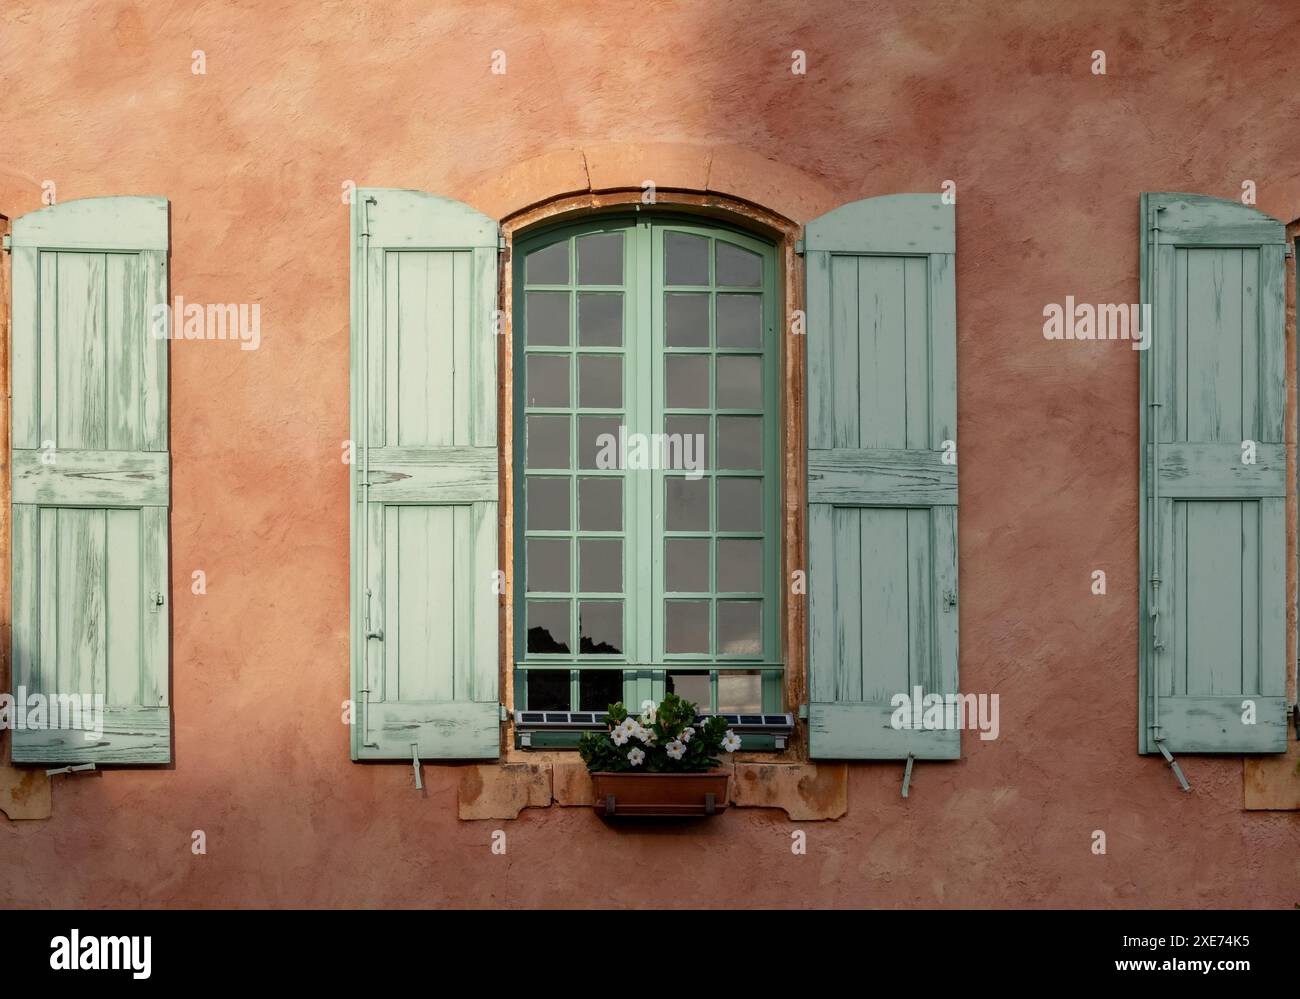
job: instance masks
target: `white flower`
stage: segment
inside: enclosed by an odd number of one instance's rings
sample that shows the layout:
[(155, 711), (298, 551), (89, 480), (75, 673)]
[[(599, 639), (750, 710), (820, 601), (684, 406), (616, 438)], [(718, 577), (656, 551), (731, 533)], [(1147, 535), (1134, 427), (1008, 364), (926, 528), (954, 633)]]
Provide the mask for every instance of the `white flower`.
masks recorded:
[(622, 746), (628, 742), (629, 736), (622, 726), (617, 726), (611, 733), (610, 737), (615, 746)]
[(682, 742), (689, 743), (695, 732), (695, 728), (688, 726), (683, 731), (680, 738)]
[(629, 763), (633, 766), (638, 766), (645, 760), (645, 753), (639, 748), (634, 748), (628, 754)]
[(653, 745), (655, 738), (654, 732), (650, 729), (642, 725), (638, 725), (633, 735), (646, 745)]
[(741, 747), (741, 739), (732, 730), (728, 730), (725, 735), (722, 741), (723, 748), (729, 753), (734, 752)]
[(641, 703), (640, 710), (643, 718), (648, 718), (650, 723), (654, 722), (656, 715), (656, 705), (654, 701), (650, 699), (646, 699)]
[(684, 744), (678, 740), (674, 740), (665, 747), (668, 756), (675, 760), (680, 760), (684, 755), (686, 748)]
[(634, 735), (639, 725), (638, 721), (633, 717), (629, 716), (618, 726), (622, 729), (626, 736), (630, 737)]

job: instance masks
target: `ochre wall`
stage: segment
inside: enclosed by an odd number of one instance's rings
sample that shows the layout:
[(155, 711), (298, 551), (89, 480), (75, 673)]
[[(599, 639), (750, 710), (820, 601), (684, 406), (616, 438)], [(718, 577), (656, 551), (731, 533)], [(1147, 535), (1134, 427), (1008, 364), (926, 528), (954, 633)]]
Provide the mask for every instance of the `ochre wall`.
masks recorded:
[[(55, 180), (60, 201), (106, 194), (159, 194), (172, 200), (171, 292), (192, 301), (262, 303), (263, 346), (177, 341), (171, 351), (174, 769), (57, 778), (51, 820), (0, 823), (0, 901), (31, 905), (528, 905), (663, 902), (744, 905), (1291, 905), (1300, 900), (1300, 814), (1243, 811), (1240, 759), (1184, 758), (1195, 793), (1182, 795), (1164, 765), (1136, 754), (1137, 354), (1125, 343), (1048, 343), (1040, 331), (1046, 302), (1136, 302), (1139, 192), (1176, 189), (1233, 198), (1254, 179), (1261, 209), (1287, 221), (1300, 215), (1300, 152), (1294, 59), (1300, 12), (1294, 3), (1095, 3), (612, 3), (422, 4), (8, 2), (0, 17), (0, 211), (12, 218), (40, 207), (40, 182)], [(512, 823), (457, 820), (458, 768), (426, 766), (420, 794), (407, 766), (352, 765), (339, 705), (347, 696), (347, 471), (338, 458), (348, 431), (348, 224), (341, 183), (418, 188), (462, 199), (497, 215), (558, 194), (647, 180), (745, 196), (802, 221), (845, 200), (957, 183), (962, 689), (1001, 694), (1001, 738), (989, 743), (967, 734), (960, 763), (918, 765), (910, 799), (899, 798), (900, 763), (851, 767), (848, 814), (838, 822), (792, 824), (781, 811), (734, 809), (719, 819), (675, 828), (607, 828), (588, 808), (527, 809)], [(808, 831), (808, 855), (791, 856), (791, 829)], [(1090, 572), (1107, 571), (1109, 595), (1090, 596)], [(494, 827), (508, 831), (507, 856), (489, 852)], [(793, 48), (808, 52), (807, 76), (790, 74)], [(189, 593), (194, 569), (207, 572), (207, 596)], [(507, 52), (507, 75), (490, 74), (492, 50)], [(207, 833), (207, 856), (191, 855), (191, 831)], [(1106, 50), (1107, 75), (1090, 73), (1092, 50)], [(191, 74), (191, 50), (206, 51), (207, 75)], [(1108, 835), (1106, 856), (1090, 852), (1096, 829)]]

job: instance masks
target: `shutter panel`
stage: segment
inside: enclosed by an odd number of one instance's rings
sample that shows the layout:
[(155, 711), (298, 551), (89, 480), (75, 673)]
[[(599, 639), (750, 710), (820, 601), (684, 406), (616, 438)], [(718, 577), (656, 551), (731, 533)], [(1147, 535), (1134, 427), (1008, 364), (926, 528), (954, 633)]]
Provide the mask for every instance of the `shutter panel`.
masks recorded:
[[(167, 428), (167, 339), (151, 334), (155, 307), (167, 301), (168, 202), (161, 198), (107, 197), (75, 201), (38, 210), (15, 221), (12, 233), (12, 371), (13, 677), (16, 699), (44, 697), (50, 724), (57, 708), (63, 728), (14, 730), (12, 752), (14, 762), (164, 763), (170, 761), (168, 555), (169, 462)], [(102, 733), (98, 733), (96, 698), (103, 707)]]
[(936, 196), (909, 194), (855, 201), (811, 222), (806, 229), (808, 394), (808, 508), (810, 626), (809, 693), (810, 755), (814, 758), (889, 758), (954, 759), (961, 753), (958, 729), (894, 728), (894, 696), (957, 694), (957, 468), (942, 461), (946, 441), (956, 442), (955, 211)]
[[(1140, 750), (1157, 753), (1161, 743), (1171, 752), (1283, 752), (1286, 748), (1286, 528), (1284, 227), (1281, 223), (1239, 203), (1188, 194), (1151, 193), (1142, 195), (1142, 301), (1153, 303), (1155, 329), (1151, 347), (1141, 354), (1141, 435), (1146, 453), (1141, 470)], [(1255, 463), (1243, 463), (1245, 441), (1255, 442)], [(1254, 710), (1254, 724), (1242, 722)]]
[(498, 506), (495, 306), (497, 289), (497, 223), (463, 204), (417, 191), (358, 190), (353, 211), (352, 432), (356, 447), (352, 469), (353, 759), (496, 758), (500, 741), (498, 597), (492, 575), (497, 569)]

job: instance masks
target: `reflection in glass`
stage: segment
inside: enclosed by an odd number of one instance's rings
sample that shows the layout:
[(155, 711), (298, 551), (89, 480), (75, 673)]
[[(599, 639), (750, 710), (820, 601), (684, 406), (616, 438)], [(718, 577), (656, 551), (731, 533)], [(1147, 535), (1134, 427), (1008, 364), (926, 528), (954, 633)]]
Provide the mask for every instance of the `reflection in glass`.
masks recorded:
[(568, 670), (528, 670), (527, 675), (528, 709), (535, 710), (566, 711), (570, 709), (570, 679)]
[(666, 678), (666, 688), (668, 693), (675, 693), (683, 699), (695, 704), (698, 713), (706, 713), (710, 711), (711, 703), (711, 684), (710, 675), (706, 672), (668, 672)]
[(728, 532), (758, 531), (762, 529), (762, 480), (757, 478), (718, 477), (717, 482), (717, 492), (718, 530)]
[(527, 467), (531, 469), (542, 468), (568, 468), (570, 459), (569, 417), (556, 415), (528, 415), (526, 421)]
[(582, 670), (579, 675), (579, 710), (588, 711), (607, 711), (610, 705), (623, 700), (623, 681), (622, 672), (618, 670)]
[(665, 604), (665, 650), (671, 654), (707, 654), (709, 650), (709, 602), (697, 600), (667, 600)]
[(622, 539), (598, 539), (584, 538), (579, 541), (579, 575), (581, 591), (593, 593), (619, 593), (623, 591)]
[(566, 346), (569, 342), (569, 294), (565, 292), (531, 292), (526, 292), (525, 325), (528, 346)]
[(617, 531), (622, 529), (622, 479), (615, 477), (584, 477), (579, 480), (579, 529), (585, 531)]
[(567, 355), (533, 354), (527, 357), (527, 405), (531, 407), (567, 407), (569, 403), (569, 359)]
[(623, 267), (622, 232), (585, 235), (577, 239), (578, 283), (585, 285), (622, 285)]
[(759, 255), (721, 240), (716, 240), (715, 279), (717, 285), (722, 286), (747, 287), (760, 287), (762, 278), (762, 263)]
[(736, 539), (725, 538), (717, 540), (717, 592), (748, 592), (761, 591), (763, 586), (762, 561), (762, 541), (758, 539)]
[(525, 504), (528, 530), (568, 530), (570, 521), (569, 480), (565, 478), (531, 476), (526, 479)]
[(527, 284), (566, 284), (568, 280), (568, 268), (569, 258), (567, 241), (561, 241), (530, 253), (526, 259), (526, 273), (525, 280)]
[(570, 605), (568, 601), (549, 600), (545, 601), (529, 600), (526, 607), (527, 619), (527, 652), (538, 654), (568, 654), (570, 650)]
[(578, 293), (578, 338), (580, 346), (591, 347), (616, 347), (622, 345), (623, 309), (623, 298), (621, 293), (599, 293)]
[(729, 671), (720, 671), (718, 677), (718, 713), (759, 714), (762, 709), (762, 681), (761, 674), (751, 672)]
[(582, 601), (579, 605), (580, 647), (581, 654), (621, 654), (623, 643), (623, 606), (621, 601)]
[(705, 293), (670, 293), (665, 295), (665, 336), (667, 347), (709, 347), (709, 295)]
[(691, 285), (700, 286), (709, 284), (708, 240), (704, 237), (678, 232), (665, 232), (664, 237), (665, 271), (665, 283), (669, 285)]
[(758, 656), (761, 651), (761, 603), (757, 601), (725, 601), (719, 600), (717, 606), (718, 654)]

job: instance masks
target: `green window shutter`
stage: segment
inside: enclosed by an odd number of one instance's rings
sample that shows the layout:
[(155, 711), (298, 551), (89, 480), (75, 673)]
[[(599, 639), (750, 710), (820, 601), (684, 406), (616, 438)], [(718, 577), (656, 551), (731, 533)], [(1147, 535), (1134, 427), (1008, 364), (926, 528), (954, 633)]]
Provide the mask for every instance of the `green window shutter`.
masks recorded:
[(168, 555), (169, 460), (167, 430), (167, 339), (152, 335), (155, 308), (167, 301), (168, 202), (160, 198), (107, 196), (43, 208), (15, 221), (12, 233), (12, 366), (13, 683), (17, 700), (26, 699), (30, 725), (37, 694), (46, 708), (44, 723), (61, 727), (15, 729), (11, 755), (15, 762), (164, 763), (170, 761)]
[(909, 194), (875, 198), (847, 204), (808, 224), (806, 234), (808, 400), (809, 676), (810, 755), (814, 758), (888, 758), (953, 759), (961, 755), (958, 729), (894, 728), (895, 695), (957, 695), (957, 470), (955, 460), (956, 420), (955, 251), (954, 209), (935, 196)]
[(497, 223), (463, 204), (421, 192), (362, 188), (353, 207), (352, 430), (356, 456), (351, 467), (353, 759), (496, 758), (499, 750), (497, 542), (498, 512), (496, 361)]
[(1141, 354), (1141, 435), (1146, 453), (1141, 464), (1140, 750), (1180, 752), (1283, 752), (1286, 748), (1286, 530), (1284, 225), (1242, 204), (1179, 193), (1146, 193), (1141, 198), (1141, 300), (1154, 306), (1152, 346)]

